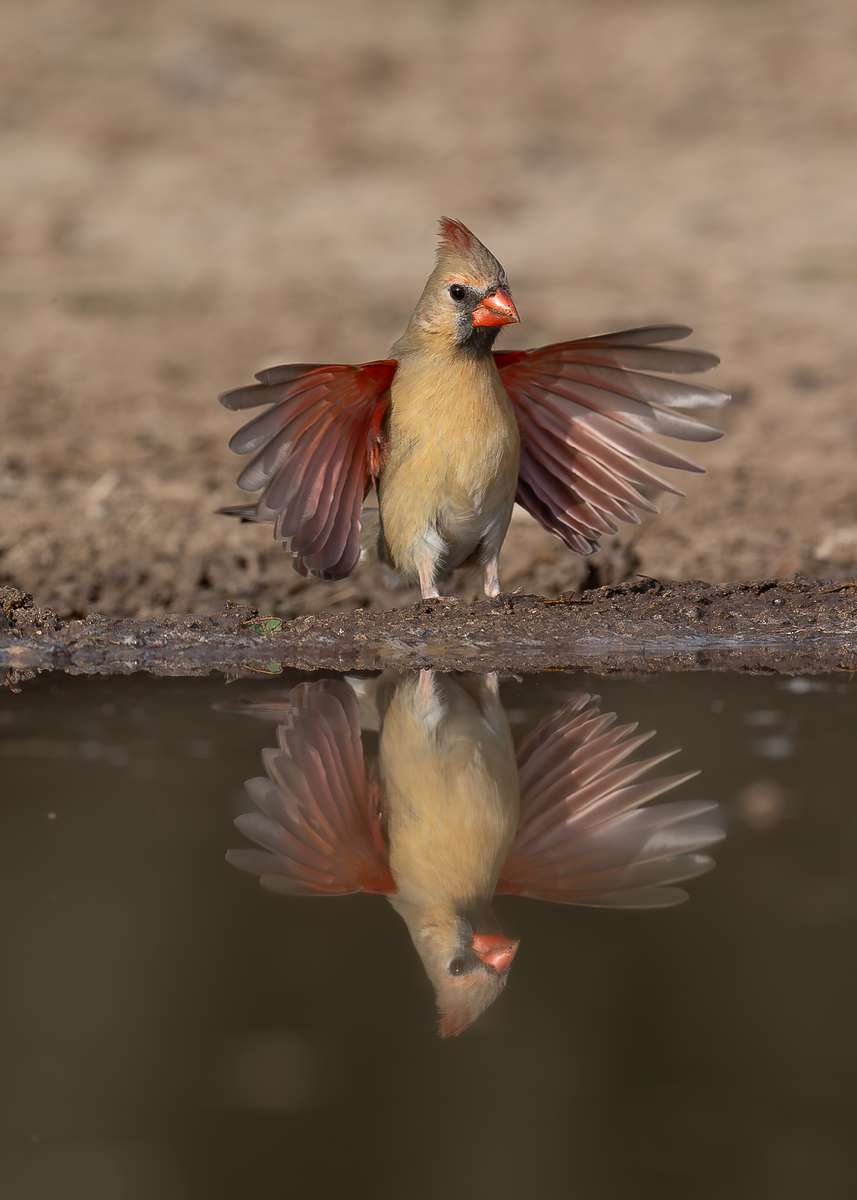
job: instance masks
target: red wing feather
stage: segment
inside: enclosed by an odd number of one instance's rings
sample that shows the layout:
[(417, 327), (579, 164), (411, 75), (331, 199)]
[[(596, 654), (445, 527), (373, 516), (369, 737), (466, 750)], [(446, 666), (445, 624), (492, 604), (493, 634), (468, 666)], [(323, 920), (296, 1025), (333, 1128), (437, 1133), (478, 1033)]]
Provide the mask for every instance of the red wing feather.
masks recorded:
[(298, 686), (276, 706), (264, 701), (242, 706), (241, 711), (266, 718), (279, 717), (278, 746), (262, 752), (267, 777), (249, 780), (245, 787), (254, 809), (236, 818), (236, 827), (260, 849), (229, 850), (226, 860), (239, 869), (258, 875), (264, 888), (295, 895), (341, 895), (359, 891), (388, 894), (395, 891), (382, 832), (377, 788), (368, 780), (362, 746), (358, 700), (346, 683), (327, 680)]
[(714, 862), (702, 851), (724, 836), (714, 803), (675, 802), (644, 808), (648, 802), (695, 776), (698, 772), (641, 779), (675, 752), (634, 760), (635, 752), (654, 735), (637, 733), (635, 724), (619, 725), (615, 714), (600, 712), (597, 699), (582, 694), (544, 722), (521, 744), (518, 754), (522, 822), (496, 890), (555, 902), (592, 906), (635, 908), (670, 906), (686, 899), (686, 892), (671, 885), (709, 870)]
[(251, 520), (273, 522), (275, 535), (295, 558), (296, 569), (328, 578), (343, 578), (355, 568), (360, 556), (361, 509), (371, 479), (379, 469), (381, 432), (389, 400), (389, 390), (397, 365), (396, 360), (382, 360), (356, 366), (297, 364), (271, 368), (258, 374), (259, 383), (224, 393), (220, 402), (233, 411), (269, 405), (268, 409), (235, 432), (229, 444), (236, 453), (255, 455), (237, 478), (242, 490), (262, 493), (254, 505), (233, 506), (221, 511)]
[(618, 530), (617, 521), (639, 522), (638, 510), (657, 512), (654, 500), (662, 491), (682, 494), (643, 464), (690, 471), (701, 471), (694, 463), (663, 446), (656, 438), (662, 436), (687, 441), (711, 441), (721, 436), (721, 431), (673, 410), (673, 405), (689, 408), (721, 405), (729, 396), (714, 389), (666, 378), (650, 372), (693, 372), (707, 370), (719, 361), (714, 355), (696, 349), (676, 349), (662, 345), (685, 337), (692, 331), (684, 326), (652, 326), (551, 345), (527, 351), (496, 352), (494, 357), (518, 418), (522, 447), (517, 502), (578, 553), (592, 553), (602, 534)]

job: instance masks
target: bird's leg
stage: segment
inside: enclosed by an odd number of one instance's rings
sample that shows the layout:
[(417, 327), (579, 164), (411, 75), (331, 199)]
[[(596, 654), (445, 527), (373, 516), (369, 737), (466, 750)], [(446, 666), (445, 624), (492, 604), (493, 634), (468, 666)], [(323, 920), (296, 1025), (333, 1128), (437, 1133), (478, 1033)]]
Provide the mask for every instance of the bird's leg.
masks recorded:
[(422, 723), (429, 733), (433, 733), (444, 716), (446, 711), (445, 706), (435, 687), (435, 672), (431, 669), (422, 669), (419, 674), (416, 690), (417, 705), (416, 710)]
[(419, 560), (418, 568), (419, 581), (422, 599), (440, 599), (440, 595), (435, 583), (434, 564), (427, 554)]
[(418, 679), (417, 688), (418, 693), (424, 702), (434, 702), (434, 671), (428, 668), (420, 670)]
[(414, 559), (417, 569), (422, 599), (455, 603), (455, 596), (443, 596), (439, 593), (436, 581), (439, 565), (442, 561), (446, 550), (445, 544), (434, 525), (427, 525), (414, 554)]
[(436, 575), (438, 560), (438, 554), (432, 540), (425, 538), (425, 544), (417, 555), (416, 560), (422, 600), (441, 600), (454, 603), (455, 597), (441, 596), (436, 585)]
[(484, 563), (483, 586), (485, 595), (490, 599), (496, 599), (500, 594), (499, 569), (499, 556), (495, 554)]

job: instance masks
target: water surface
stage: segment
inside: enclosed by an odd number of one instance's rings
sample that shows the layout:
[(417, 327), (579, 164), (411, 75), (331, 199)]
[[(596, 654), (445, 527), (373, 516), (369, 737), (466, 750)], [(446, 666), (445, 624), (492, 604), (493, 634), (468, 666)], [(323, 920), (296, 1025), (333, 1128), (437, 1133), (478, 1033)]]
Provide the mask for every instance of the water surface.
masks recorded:
[[(499, 895), (491, 906), (499, 931), (520, 944), (501, 993), (460, 1037), (438, 1038), (434, 993), (404, 922), (382, 895), (302, 896), (271, 894), (225, 861), (226, 851), (251, 847), (232, 821), (254, 807), (244, 782), (267, 774), (262, 751), (275, 746), (296, 677), (260, 682), (44, 677), (0, 701), (0, 766), (5, 858), (3, 875), (2, 1194), (12, 1197), (212, 1197), (256, 1194), (365, 1197), (554, 1196), (853, 1196), (857, 1187), (853, 1118), (857, 1065), (853, 955), (857, 925), (854, 685), (841, 677), (806, 679), (695, 674), (605, 679), (557, 674), (499, 683), (499, 699), (512, 750), (583, 695), (600, 697), (600, 711), (658, 734), (630, 762), (680, 747), (681, 753), (643, 778), (701, 771), (650, 805), (710, 803), (727, 836), (698, 850), (717, 866), (680, 884), (690, 899), (677, 907), (625, 911)], [(373, 719), (363, 696), (361, 741), (367, 772), (376, 769), (386, 711)]]

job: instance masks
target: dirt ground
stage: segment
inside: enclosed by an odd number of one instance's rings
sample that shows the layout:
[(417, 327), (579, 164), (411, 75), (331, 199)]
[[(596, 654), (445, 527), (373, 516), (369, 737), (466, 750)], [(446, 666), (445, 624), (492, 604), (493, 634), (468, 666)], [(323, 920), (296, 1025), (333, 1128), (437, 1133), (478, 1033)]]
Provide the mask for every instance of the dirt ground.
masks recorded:
[(730, 436), (697, 455), (709, 471), (635, 537), (586, 564), (524, 519), (515, 522), (505, 554), (503, 587), (548, 595), (641, 572), (665, 580), (744, 580), (804, 571), (844, 579), (857, 572), (857, 342), (853, 315), (857, 306), (857, 5), (807, 0), (534, 3), (365, 0), (339, 4), (156, 0), (144, 5), (83, 0), (33, 0), (6, 15), (0, 53), (3, 102), (0, 120), (0, 338), (0, 580), (29, 590), (59, 614), (216, 613), (228, 598), (291, 615), (321, 608), (408, 604), (414, 593), (390, 590), (369, 568), (342, 584), (313, 584), (298, 578), (265, 529), (238, 526), (212, 512), (235, 499), (238, 462), (225, 447), (236, 420), (217, 405), (215, 395), (275, 361), (360, 361), (380, 356), (399, 333), (431, 265), (435, 219), (444, 212), (467, 220), (505, 262), (524, 321), (502, 344), (529, 345), (665, 318), (695, 325), (695, 342), (720, 352), (724, 364), (711, 380), (737, 396), (720, 418)]
[(826, 584), (802, 577), (732, 585), (712, 585), (696, 581), (665, 585), (651, 579), (600, 587), (554, 599), (530, 595), (506, 596), (494, 601), (438, 600), (421, 602), (383, 612), (359, 609), (348, 612), (324, 611), (287, 620), (260, 615), (252, 608), (229, 603), (222, 614), (120, 618), (92, 615), (83, 620), (63, 621), (17, 588), (0, 588), (0, 681), (14, 691), (41, 670), (57, 669), (86, 674), (149, 672), (158, 675), (200, 675), (216, 670), (231, 676), (281, 676), (285, 671), (412, 669), (489, 670), (520, 673), (564, 669), (632, 673), (667, 670), (718, 670), (795, 673), (854, 672), (857, 668), (857, 591), (854, 584)]

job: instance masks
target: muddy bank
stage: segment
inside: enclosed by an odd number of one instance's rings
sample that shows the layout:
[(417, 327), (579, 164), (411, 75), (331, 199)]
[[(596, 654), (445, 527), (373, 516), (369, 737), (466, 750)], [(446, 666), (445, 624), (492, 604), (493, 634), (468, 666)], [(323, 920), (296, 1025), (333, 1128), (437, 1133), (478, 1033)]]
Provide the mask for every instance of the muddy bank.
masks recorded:
[(493, 669), (515, 672), (577, 668), (600, 672), (708, 669), (796, 672), (849, 671), (857, 669), (857, 585), (799, 578), (730, 585), (696, 583), (665, 584), (646, 578), (556, 599), (525, 595), (504, 596), (498, 602), (426, 601), (390, 611), (325, 612), (286, 619), (229, 604), (221, 615), (126, 619), (92, 615), (84, 620), (64, 621), (15, 588), (0, 589), (0, 662), (13, 686), (33, 670), (59, 669), (74, 673), (127, 673), (145, 671), (160, 675), (195, 675), (217, 670), (231, 674), (277, 674), (290, 667), (305, 670), (370, 670), (432, 666), (448, 670)]

